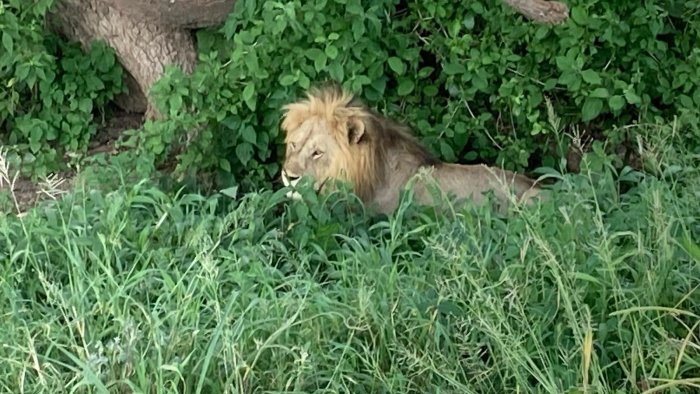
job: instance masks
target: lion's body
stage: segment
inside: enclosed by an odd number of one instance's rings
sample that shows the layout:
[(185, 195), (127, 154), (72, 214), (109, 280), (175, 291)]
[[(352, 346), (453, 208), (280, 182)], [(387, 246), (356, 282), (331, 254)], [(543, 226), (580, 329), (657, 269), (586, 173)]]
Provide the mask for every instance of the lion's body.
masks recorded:
[(287, 150), (282, 175), (285, 185), (295, 186), (300, 176), (312, 176), (319, 191), (327, 185), (326, 181), (333, 178), (348, 181), (352, 184), (355, 193), (367, 204), (384, 213), (390, 213), (398, 206), (400, 193), (411, 179), (418, 174), (425, 174), (417, 178), (414, 191), (417, 202), (421, 204), (434, 204), (430, 190), (431, 179), (435, 181), (445, 196), (452, 196), (458, 199), (470, 198), (477, 204), (484, 200), (484, 193), (492, 190), (503, 208), (507, 203), (510, 188), (517, 197), (528, 201), (538, 194), (539, 189), (531, 179), (508, 171), (483, 165), (465, 165), (442, 163), (431, 155), (410, 133), (408, 128), (382, 116), (354, 100), (352, 96), (331, 86), (308, 95), (308, 99), (287, 106), (282, 128), (286, 133)]

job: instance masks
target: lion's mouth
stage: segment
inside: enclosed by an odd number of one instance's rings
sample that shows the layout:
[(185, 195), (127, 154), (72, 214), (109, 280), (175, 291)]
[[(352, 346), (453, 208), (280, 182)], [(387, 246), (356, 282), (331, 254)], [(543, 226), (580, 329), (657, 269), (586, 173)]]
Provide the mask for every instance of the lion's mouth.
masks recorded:
[[(284, 170), (281, 172), (283, 184), (286, 187), (290, 187), (293, 189), (295, 189), (301, 178), (291, 179), (289, 177)], [(286, 197), (295, 200), (301, 200), (302, 198), (301, 194), (294, 190), (291, 190), (286, 193)], [(327, 178), (320, 182), (316, 182), (314, 185), (314, 191), (318, 193), (322, 190), (327, 180)]]
[[(301, 178), (293, 179), (295, 180), (290, 180), (286, 173), (283, 169), (281, 173), (282, 177), (283, 185), (286, 187), (290, 187), (293, 189), (298, 183), (300, 179)], [(297, 192), (293, 190), (292, 190), (286, 193), (286, 197), (295, 200), (301, 200), (301, 195)]]

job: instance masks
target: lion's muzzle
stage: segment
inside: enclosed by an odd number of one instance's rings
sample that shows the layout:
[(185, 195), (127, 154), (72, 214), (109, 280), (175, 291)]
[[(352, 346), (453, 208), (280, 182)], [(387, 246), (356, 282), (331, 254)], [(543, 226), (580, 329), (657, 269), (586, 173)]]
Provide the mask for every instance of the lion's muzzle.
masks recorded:
[[(282, 180), (285, 187), (290, 187), (295, 188), (298, 183), (302, 177), (289, 174), (284, 168), (282, 171)], [(300, 200), (301, 196), (298, 192), (294, 191), (290, 191), (286, 193), (286, 197), (293, 199)]]

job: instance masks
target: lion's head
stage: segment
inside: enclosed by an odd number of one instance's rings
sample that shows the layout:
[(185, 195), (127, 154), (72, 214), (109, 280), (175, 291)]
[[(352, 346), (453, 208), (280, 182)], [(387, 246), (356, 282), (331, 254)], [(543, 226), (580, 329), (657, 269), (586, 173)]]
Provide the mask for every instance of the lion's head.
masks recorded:
[[(330, 85), (308, 92), (307, 98), (287, 105), (283, 109), (283, 117), (281, 128), (285, 134), (286, 152), (282, 170), (282, 179), (285, 186), (296, 186), (302, 176), (307, 176), (313, 179), (316, 190), (320, 192), (331, 178), (349, 182), (358, 196), (365, 200), (371, 199), (375, 190), (385, 179), (385, 164), (388, 147), (400, 145), (427, 164), (436, 164), (440, 162), (431, 157), (413, 138), (404, 127), (381, 116), (354, 98), (352, 94), (344, 91), (336, 85)], [(298, 194), (290, 192), (290, 196), (298, 198)]]

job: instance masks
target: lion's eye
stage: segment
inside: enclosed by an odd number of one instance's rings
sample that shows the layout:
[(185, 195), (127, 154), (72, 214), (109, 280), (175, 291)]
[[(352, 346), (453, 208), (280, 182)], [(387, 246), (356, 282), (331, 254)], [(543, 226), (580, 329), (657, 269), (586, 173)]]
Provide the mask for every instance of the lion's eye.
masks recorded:
[(289, 146), (291, 150), (295, 150), (296, 148), (296, 144), (292, 142), (288, 144), (290, 145)]
[(323, 152), (319, 150), (315, 150), (312, 155), (313, 159), (317, 159), (323, 156)]

